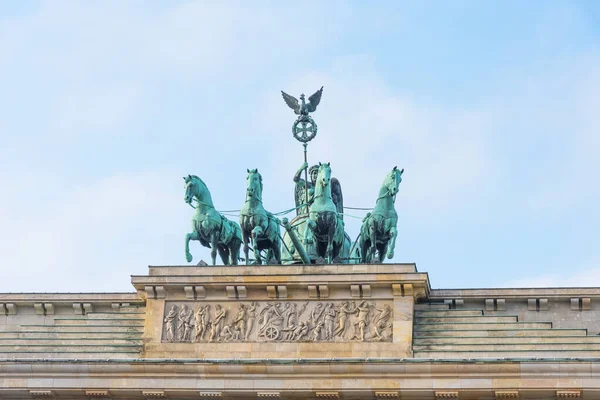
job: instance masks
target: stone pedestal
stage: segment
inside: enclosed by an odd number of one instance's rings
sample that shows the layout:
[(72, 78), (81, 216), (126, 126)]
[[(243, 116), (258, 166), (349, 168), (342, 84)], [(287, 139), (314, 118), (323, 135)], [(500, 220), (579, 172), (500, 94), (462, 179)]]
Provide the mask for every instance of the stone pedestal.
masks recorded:
[(416, 298), (425, 296), (430, 292), (427, 274), (417, 272), (413, 263), (377, 265), (253, 266), (181, 267), (151, 267), (149, 275), (132, 277), (132, 283), (140, 295), (146, 299), (146, 309), (143, 358), (255, 359), (381, 357), (406, 358), (412, 357), (412, 340), (413, 306)]

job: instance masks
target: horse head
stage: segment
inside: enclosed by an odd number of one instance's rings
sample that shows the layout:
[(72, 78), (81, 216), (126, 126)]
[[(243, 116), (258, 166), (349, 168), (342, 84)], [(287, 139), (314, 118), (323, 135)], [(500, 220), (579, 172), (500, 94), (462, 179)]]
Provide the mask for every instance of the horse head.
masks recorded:
[(263, 187), (262, 178), (261, 174), (258, 171), (258, 169), (247, 169), (248, 174), (247, 179), (247, 199), (254, 198), (258, 200), (262, 200), (262, 191)]
[(330, 164), (329, 162), (327, 163), (319, 163), (319, 166), (317, 178), (317, 185), (320, 186), (325, 187), (329, 185), (331, 180), (331, 171)]
[(402, 176), (404, 169), (400, 170), (395, 166), (392, 170), (386, 177), (385, 182), (384, 180), (384, 185), (387, 191), (391, 196), (395, 196), (399, 190), (399, 185), (402, 180)]
[(195, 198), (199, 202), (207, 205), (212, 206), (212, 200), (210, 196), (208, 189), (202, 180), (198, 176), (187, 174), (189, 176), (183, 177), (185, 184), (185, 190), (184, 201), (189, 205), (193, 206), (192, 202)]

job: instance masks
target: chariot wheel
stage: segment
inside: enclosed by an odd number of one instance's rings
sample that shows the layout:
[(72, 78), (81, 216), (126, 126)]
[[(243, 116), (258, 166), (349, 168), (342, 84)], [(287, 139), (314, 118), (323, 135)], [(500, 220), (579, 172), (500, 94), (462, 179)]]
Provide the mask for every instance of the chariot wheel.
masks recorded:
[(267, 340), (272, 341), (276, 340), (278, 339), (280, 334), (280, 330), (277, 328), (273, 326), (269, 326), (271, 327), (266, 328), (264, 335)]

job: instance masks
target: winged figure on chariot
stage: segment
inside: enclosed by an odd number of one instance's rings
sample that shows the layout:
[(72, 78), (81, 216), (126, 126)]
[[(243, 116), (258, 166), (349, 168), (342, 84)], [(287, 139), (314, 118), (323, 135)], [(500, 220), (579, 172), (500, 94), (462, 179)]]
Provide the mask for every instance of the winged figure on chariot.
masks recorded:
[[(308, 206), (310, 206), (314, 199), (314, 194), (318, 173), (319, 165), (315, 165), (311, 166), (308, 172), (309, 180), (308, 182), (301, 178), (301, 174), (308, 168), (308, 163), (304, 163), (296, 173), (293, 178), (295, 185), (294, 195), (296, 210), (296, 215), (307, 214), (308, 210), (306, 203), (306, 189), (308, 186)], [(341, 218), (343, 219), (343, 197), (341, 185), (338, 179), (334, 177), (335, 178), (331, 178), (331, 185), (332, 199)]]

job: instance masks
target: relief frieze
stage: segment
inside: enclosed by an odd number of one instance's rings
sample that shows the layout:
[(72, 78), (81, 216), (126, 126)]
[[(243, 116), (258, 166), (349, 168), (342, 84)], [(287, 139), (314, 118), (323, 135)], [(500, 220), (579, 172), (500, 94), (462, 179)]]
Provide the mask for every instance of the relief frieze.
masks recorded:
[(388, 342), (392, 340), (392, 313), (391, 302), (359, 301), (300, 301), (222, 302), (167, 302), (163, 322), (163, 342), (332, 342), (364, 341), (373, 342)]

